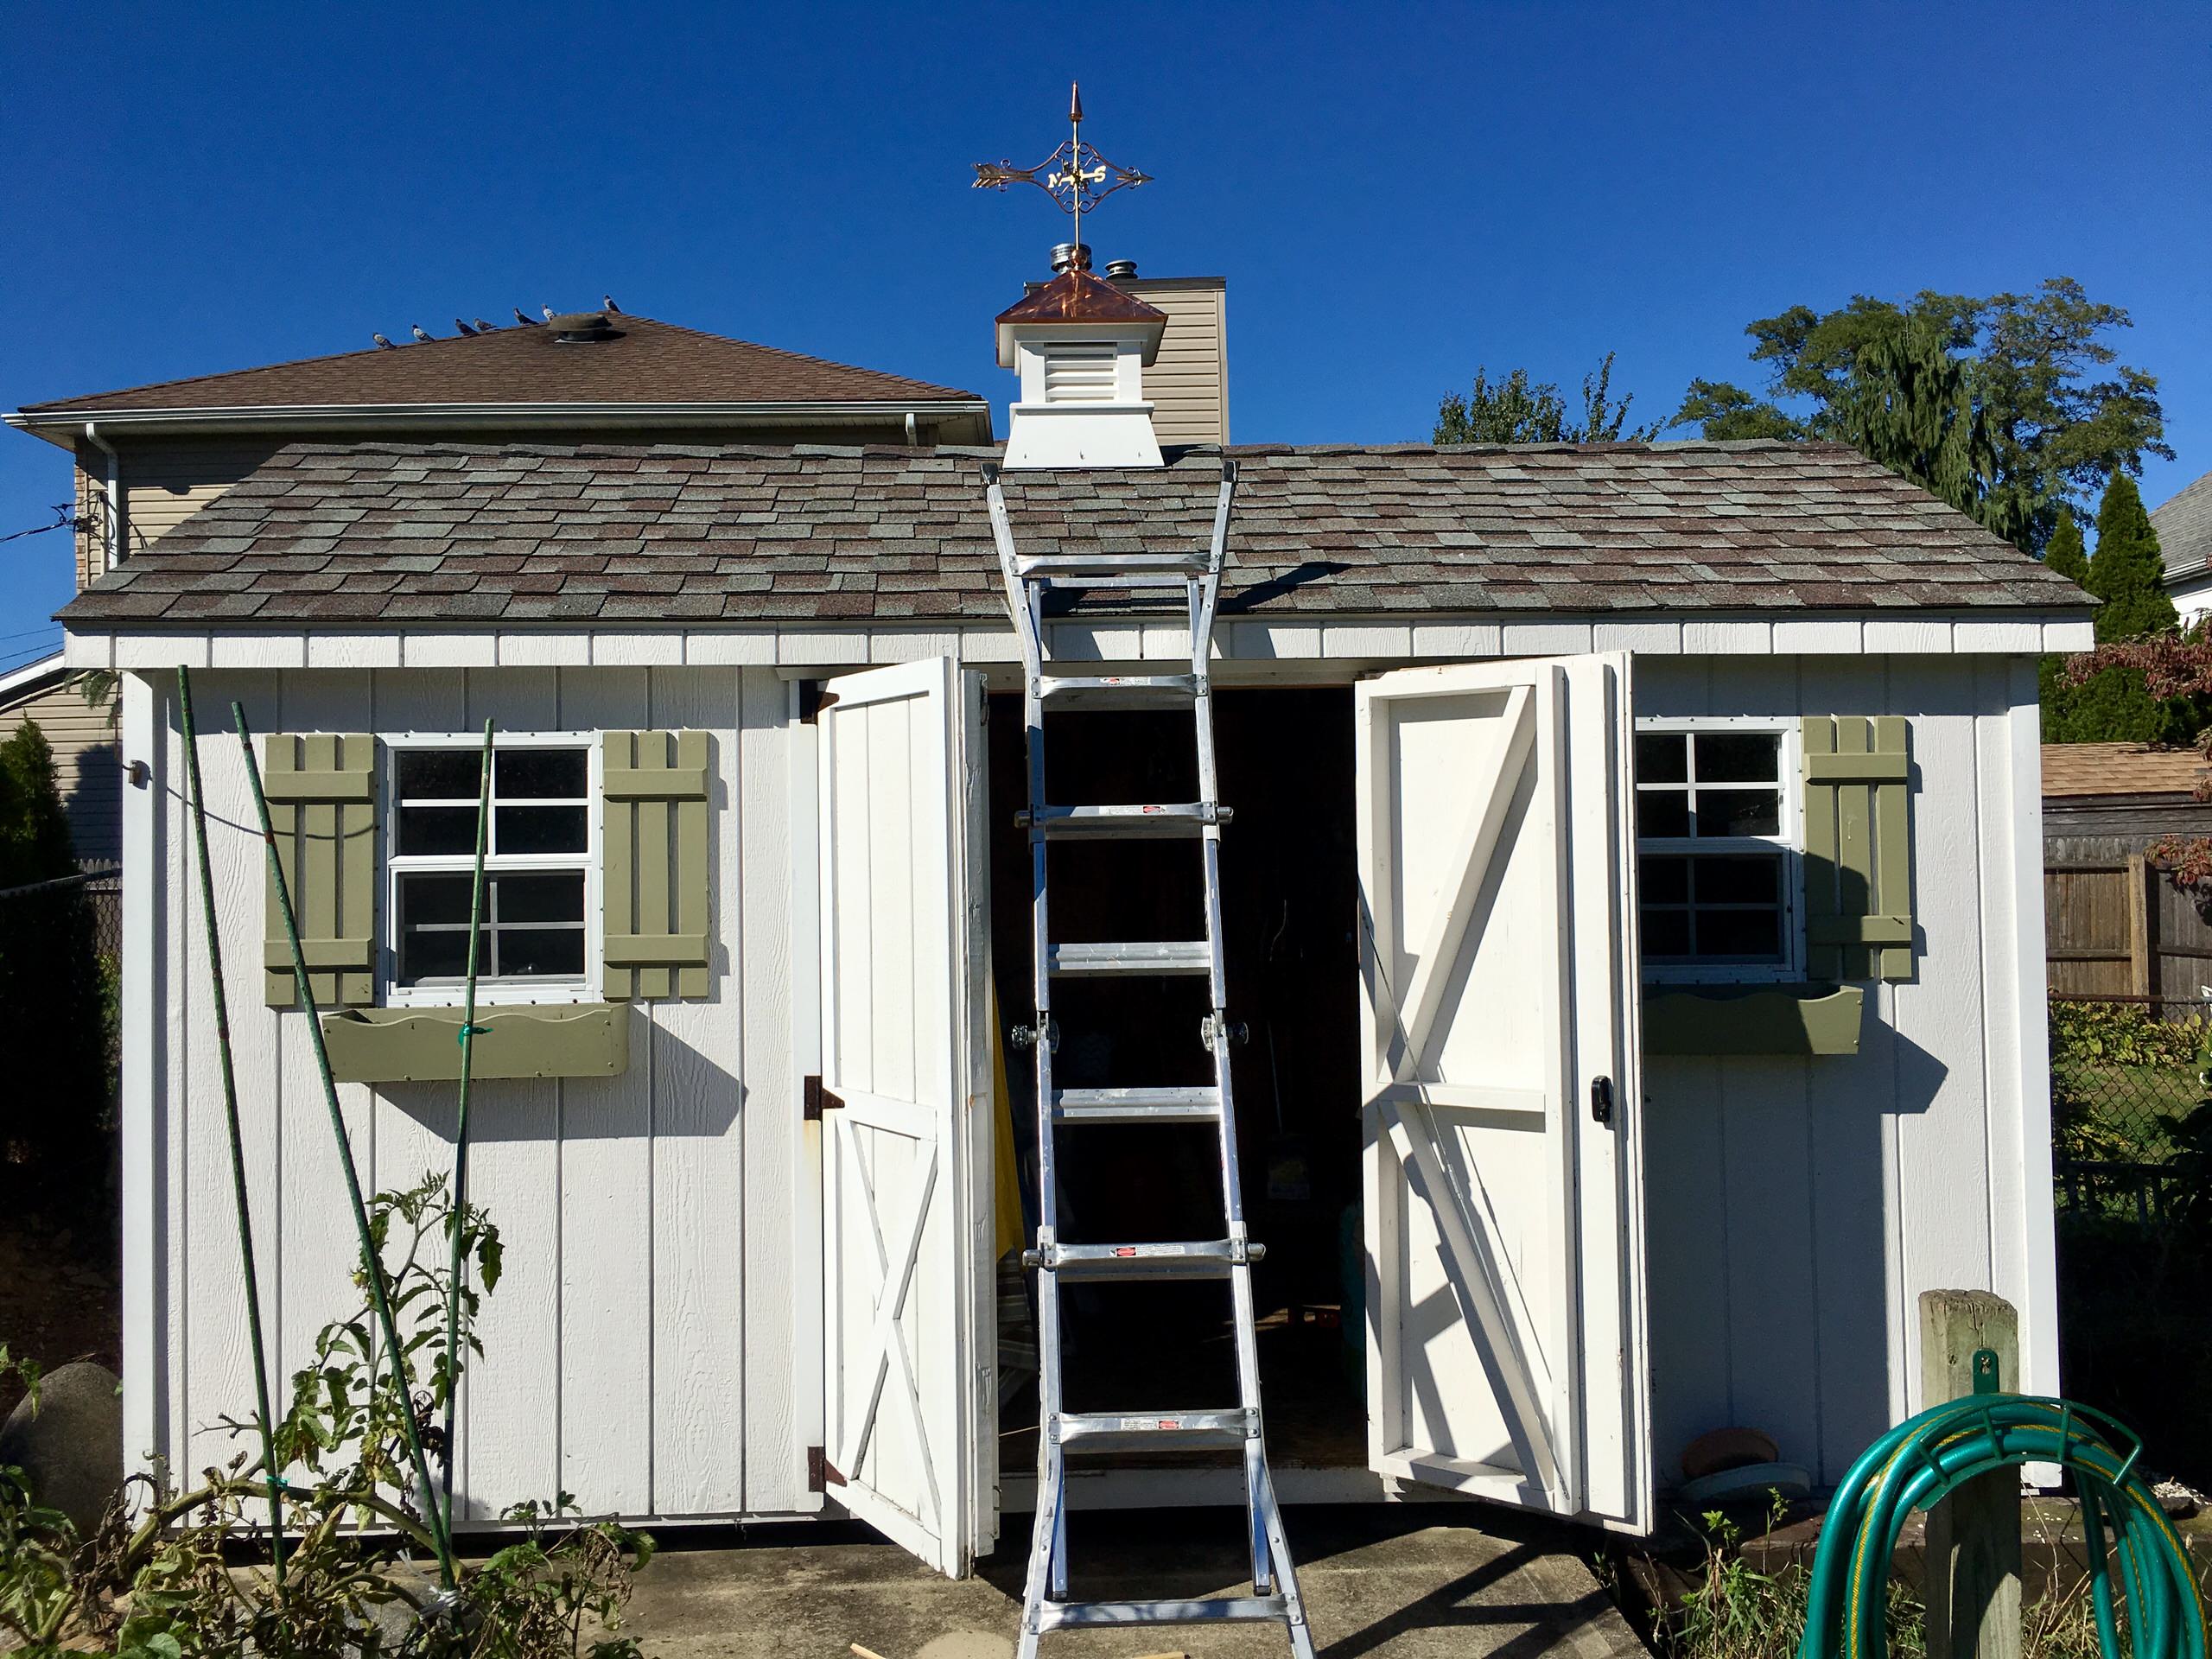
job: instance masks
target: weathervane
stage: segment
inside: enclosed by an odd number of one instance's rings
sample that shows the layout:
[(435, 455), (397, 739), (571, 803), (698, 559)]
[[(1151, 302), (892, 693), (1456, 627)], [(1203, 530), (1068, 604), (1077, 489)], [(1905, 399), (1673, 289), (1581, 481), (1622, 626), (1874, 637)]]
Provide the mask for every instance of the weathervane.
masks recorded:
[(1081, 219), (1084, 213), (1121, 188), (1148, 183), (1151, 176), (1111, 162), (1081, 137), (1082, 109), (1078, 86), (1071, 83), (1071, 137), (1036, 166), (1020, 169), (1006, 162), (976, 164), (975, 188), (1003, 191), (1011, 181), (1032, 182), (1050, 196), (1073, 219), (1072, 241), (1081, 259)]

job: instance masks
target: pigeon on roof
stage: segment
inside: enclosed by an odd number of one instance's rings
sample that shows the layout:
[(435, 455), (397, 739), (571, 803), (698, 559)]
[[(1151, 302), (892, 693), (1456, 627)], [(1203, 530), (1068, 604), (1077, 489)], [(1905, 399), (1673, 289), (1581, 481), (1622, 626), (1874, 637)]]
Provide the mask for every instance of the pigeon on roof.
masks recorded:
[(494, 330), (495, 325), (479, 316), (474, 321), (475, 330), (481, 334), (487, 334)]
[(602, 295), (602, 309), (611, 315), (621, 315), (620, 308), (612, 298), (610, 295)]
[(550, 321), (556, 315), (550, 306), (542, 306), (541, 309), (544, 319)]
[(429, 342), (435, 338), (423, 328), (419, 324), (410, 325), (413, 336), (417, 342)]
[(397, 349), (393, 342), (382, 333), (378, 332), (372, 334), (372, 339), (378, 346), (384, 349)]
[(525, 315), (518, 307), (512, 308), (518, 323), (522, 326), (531, 327), (541, 326), (539, 321)]
[(456, 315), (454, 321), (458, 332), (461, 336), (474, 337), (477, 332), (470, 324)]

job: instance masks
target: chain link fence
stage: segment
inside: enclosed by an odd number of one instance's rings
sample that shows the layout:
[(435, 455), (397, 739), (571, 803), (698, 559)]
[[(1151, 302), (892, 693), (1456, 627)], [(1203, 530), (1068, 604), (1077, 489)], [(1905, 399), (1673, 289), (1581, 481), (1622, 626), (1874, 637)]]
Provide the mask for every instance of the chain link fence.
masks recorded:
[(2056, 1200), (2062, 1218), (2099, 1219), (2158, 1227), (2186, 1219), (2202, 1207), (2204, 1159), (2212, 1150), (2212, 1109), (2207, 1109), (2205, 1040), (2212, 1032), (2212, 1002), (2116, 996), (2054, 996), (2050, 1002)]
[[(119, 863), (86, 861), (74, 875), (0, 890), (0, 1025), (20, 1040), (32, 1040), (41, 1020), (65, 1009), (67, 1021), (95, 1023), (105, 1061), (106, 1104), (111, 1108), (119, 1071), (119, 1025), (116, 1018), (122, 940), (122, 872)], [(80, 963), (93, 980), (73, 997), (55, 994), (78, 976)], [(45, 1043), (66, 1046), (49, 1026), (43, 1033)]]

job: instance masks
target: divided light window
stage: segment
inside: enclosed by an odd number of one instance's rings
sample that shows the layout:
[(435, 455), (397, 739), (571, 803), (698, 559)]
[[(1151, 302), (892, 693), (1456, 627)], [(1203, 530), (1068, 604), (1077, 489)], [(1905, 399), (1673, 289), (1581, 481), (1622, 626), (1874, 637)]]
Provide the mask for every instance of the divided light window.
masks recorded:
[[(581, 740), (520, 743), (506, 740), (495, 742), (478, 982), (493, 1001), (540, 995), (552, 1000), (582, 994), (592, 982), (591, 897), (596, 860), (591, 747)], [(452, 1001), (465, 981), (481, 755), (480, 743), (394, 746), (389, 860), (391, 985), (395, 1001)]]
[(1657, 979), (1709, 981), (1793, 979), (1801, 972), (1796, 735), (1779, 725), (1721, 720), (1638, 722), (1635, 747), (1642, 959), (1647, 976)]

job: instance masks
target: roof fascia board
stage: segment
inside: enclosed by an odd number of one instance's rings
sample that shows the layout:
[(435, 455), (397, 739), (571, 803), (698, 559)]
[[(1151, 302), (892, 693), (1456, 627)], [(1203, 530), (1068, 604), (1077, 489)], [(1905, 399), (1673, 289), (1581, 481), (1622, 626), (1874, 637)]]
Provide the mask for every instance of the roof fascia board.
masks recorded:
[[(948, 655), (976, 665), (1014, 661), (1015, 639), (1007, 625), (968, 618), (862, 628), (822, 624), (560, 627), (289, 628), (72, 625), (66, 636), (65, 659), (71, 669), (388, 667), (863, 665)], [(1313, 613), (1223, 619), (1217, 626), (1220, 658), (1252, 665), (1292, 661), (1354, 663), (1469, 660), (1626, 649), (1651, 656), (2028, 655), (2087, 649), (2092, 624), (2079, 613), (2049, 610), (1900, 616), (1892, 611), (1808, 617), (1697, 616), (1397, 617)], [(1188, 658), (1185, 631), (1133, 616), (1050, 623), (1058, 653), (1116, 663)]]
[(51, 684), (60, 684), (73, 671), (66, 661), (63, 651), (58, 651), (0, 676), (0, 706), (11, 708), (19, 701), (43, 692)]
[(422, 432), (443, 429), (703, 428), (902, 423), (910, 416), (924, 425), (979, 423), (988, 442), (991, 409), (987, 400), (911, 400), (691, 402), (668, 404), (474, 404), (284, 405), (200, 408), (10, 411), (0, 416), (9, 425), (70, 448), (86, 419), (96, 419), (103, 428), (182, 434), (243, 430), (299, 431), (329, 429)]

